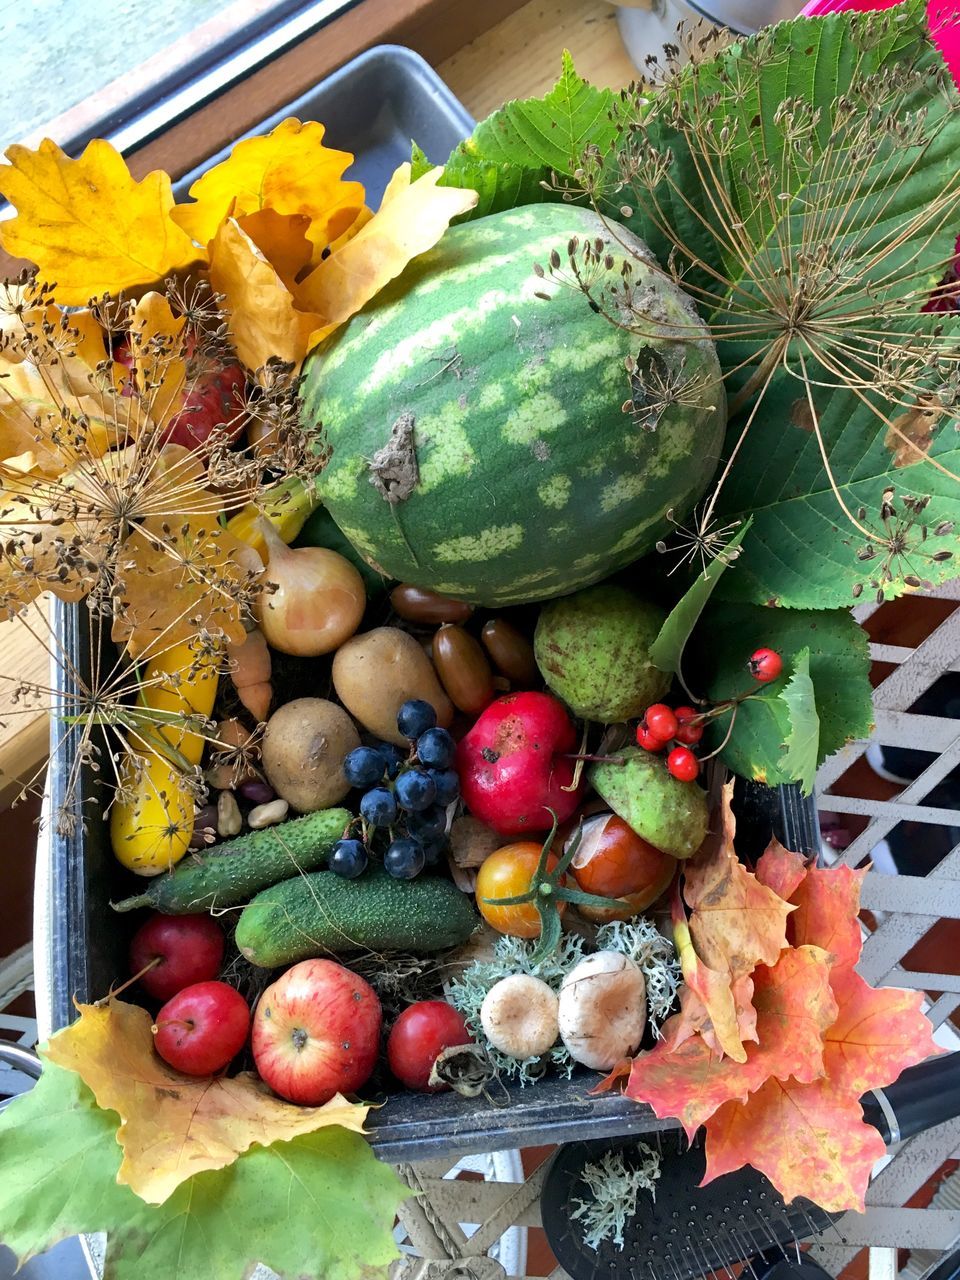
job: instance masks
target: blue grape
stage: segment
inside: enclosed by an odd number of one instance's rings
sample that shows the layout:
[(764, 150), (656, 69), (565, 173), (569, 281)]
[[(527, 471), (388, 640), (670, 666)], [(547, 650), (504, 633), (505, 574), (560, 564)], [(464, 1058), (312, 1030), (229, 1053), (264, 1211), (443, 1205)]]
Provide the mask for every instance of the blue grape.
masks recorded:
[(444, 836), (426, 839), (422, 837), (418, 837), (419, 842), (423, 850), (426, 864), (431, 866), (437, 863), (447, 848), (447, 842)]
[(419, 769), (414, 768), (406, 771), (399, 776), (395, 784), (396, 800), (401, 808), (411, 813), (415, 813), (426, 809), (433, 805), (436, 795), (436, 784), (429, 774)]
[(448, 731), (442, 728), (431, 728), (420, 736), (416, 745), (418, 759), (425, 766), (438, 769), (447, 769), (453, 764), (456, 754), (456, 742)]
[(460, 790), (459, 778), (455, 770), (450, 769), (444, 770), (430, 770), (430, 776), (434, 782), (436, 791), (435, 800), (437, 804), (445, 806), (459, 798)]
[(328, 865), (330, 870), (341, 877), (349, 879), (357, 878), (365, 871), (368, 864), (368, 852), (362, 841), (355, 839), (341, 839), (335, 843), (331, 852)]
[(408, 833), (418, 838), (422, 841), (437, 837), (443, 836), (446, 830), (446, 812), (444, 808), (439, 806), (432, 806), (418, 812), (409, 813), (406, 824)]
[(407, 753), (393, 743), (383, 742), (378, 742), (375, 749), (382, 754), (387, 762), (386, 769), (388, 779), (395, 780), (407, 758)]
[(428, 730), (434, 727), (437, 722), (436, 712), (431, 704), (421, 699), (411, 699), (402, 704), (397, 715), (397, 721), (398, 731), (410, 741), (415, 741)]
[(382, 780), (387, 769), (387, 760), (380, 750), (366, 746), (360, 746), (349, 753), (345, 758), (343, 765), (344, 776), (351, 786), (365, 789), (373, 786)]
[(360, 812), (362, 817), (373, 826), (381, 827), (390, 826), (397, 818), (397, 801), (393, 793), (385, 787), (376, 787), (369, 791), (360, 800)]
[(393, 877), (403, 879), (411, 879), (419, 875), (425, 865), (426, 859), (424, 851), (418, 842), (408, 837), (401, 837), (392, 842), (385, 853), (383, 863), (385, 870)]

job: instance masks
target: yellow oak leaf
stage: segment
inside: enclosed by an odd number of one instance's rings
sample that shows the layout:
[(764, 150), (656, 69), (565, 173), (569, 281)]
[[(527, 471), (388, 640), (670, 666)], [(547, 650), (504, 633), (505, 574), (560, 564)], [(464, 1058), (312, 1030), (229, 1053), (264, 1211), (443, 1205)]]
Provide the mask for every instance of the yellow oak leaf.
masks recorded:
[(325, 125), (287, 118), (269, 134), (241, 141), (234, 147), (229, 158), (207, 172), (191, 186), (189, 193), (196, 203), (178, 206), (172, 215), (177, 224), (202, 246), (213, 239), (222, 221), (228, 216), (241, 217), (267, 208), (283, 215), (305, 215), (308, 219), (307, 236), (317, 260), (324, 249), (347, 229), (365, 205), (364, 187), (358, 182), (344, 181), (342, 175), (353, 161), (353, 155), (324, 146)]
[(323, 327), (311, 336), (311, 347), (360, 309), (404, 269), (412, 259), (432, 248), (440, 239), (452, 219), (474, 207), (479, 195), (471, 190), (436, 186), (443, 170), (436, 167), (411, 184), (409, 163), (402, 165), (393, 176), (377, 213), (335, 252), (321, 262), (296, 288), (297, 307), (322, 317)]
[(320, 317), (296, 310), (292, 296), (275, 268), (234, 218), (226, 218), (210, 244), (210, 276), (214, 289), (223, 296), (231, 336), (239, 359), (252, 372), (262, 368), (271, 355), (299, 366), (307, 351), (310, 336), (320, 321)]
[(157, 428), (165, 427), (183, 405), (186, 386), (186, 322), (183, 316), (175, 316), (166, 297), (156, 292), (148, 292), (140, 298), (133, 309), (129, 329), (129, 339), (136, 377), (137, 398), (142, 414)]
[(303, 1107), (280, 1101), (251, 1073), (229, 1078), (190, 1078), (171, 1069), (153, 1051), (150, 1014), (139, 1007), (114, 999), (99, 1005), (79, 1005), (80, 1019), (48, 1040), (43, 1052), (45, 1058), (79, 1075), (103, 1109), (115, 1111), (122, 1119), (116, 1136), (124, 1152), (117, 1179), (148, 1203), (163, 1204), (179, 1185), (199, 1172), (224, 1168), (253, 1145), (265, 1146), (335, 1124), (360, 1133), (369, 1107), (350, 1103), (339, 1094), (321, 1107)]
[(6, 150), (10, 165), (0, 166), (0, 192), (17, 210), (17, 217), (0, 224), (0, 240), (8, 253), (36, 263), (41, 280), (57, 283), (57, 301), (63, 305), (82, 305), (95, 296), (153, 283), (201, 256), (170, 216), (174, 203), (169, 176), (156, 170), (137, 183), (119, 153), (105, 140), (93, 140), (77, 160), (69, 158), (52, 140), (44, 139), (36, 150), (17, 144)]
[(283, 215), (271, 209), (264, 209), (236, 218), (237, 223), (269, 262), (287, 289), (292, 291), (297, 277), (311, 261), (312, 247), (306, 235), (309, 225), (309, 218), (305, 215)]

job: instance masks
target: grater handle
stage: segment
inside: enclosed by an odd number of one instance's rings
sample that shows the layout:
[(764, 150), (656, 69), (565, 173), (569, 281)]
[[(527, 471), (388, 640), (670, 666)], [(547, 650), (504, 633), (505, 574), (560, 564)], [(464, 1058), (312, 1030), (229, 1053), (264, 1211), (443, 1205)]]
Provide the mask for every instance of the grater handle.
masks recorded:
[(861, 1099), (865, 1119), (877, 1128), (887, 1143), (892, 1144), (960, 1116), (960, 1051), (938, 1056), (904, 1071), (894, 1084), (868, 1093)]

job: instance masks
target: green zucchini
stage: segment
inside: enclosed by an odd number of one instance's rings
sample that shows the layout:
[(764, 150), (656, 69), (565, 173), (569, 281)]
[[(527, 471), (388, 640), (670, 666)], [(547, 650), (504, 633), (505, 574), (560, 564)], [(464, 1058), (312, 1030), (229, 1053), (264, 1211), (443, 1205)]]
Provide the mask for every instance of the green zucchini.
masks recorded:
[(191, 914), (217, 907), (231, 906), (248, 901), (253, 894), (300, 871), (313, 871), (324, 864), (334, 843), (341, 838), (353, 815), (342, 807), (309, 813), (305, 816), (221, 842), (208, 850), (187, 856), (174, 870), (152, 880), (143, 893), (110, 905), (121, 913), (141, 907), (151, 907), (166, 914)]
[(241, 953), (254, 965), (271, 968), (322, 955), (367, 951), (437, 951), (466, 941), (479, 922), (468, 897), (461, 893), (451, 881), (435, 876), (422, 875), (412, 880), (397, 880), (378, 867), (372, 867), (356, 880), (346, 880), (327, 870), (296, 877), (262, 891), (242, 910), (234, 938)]

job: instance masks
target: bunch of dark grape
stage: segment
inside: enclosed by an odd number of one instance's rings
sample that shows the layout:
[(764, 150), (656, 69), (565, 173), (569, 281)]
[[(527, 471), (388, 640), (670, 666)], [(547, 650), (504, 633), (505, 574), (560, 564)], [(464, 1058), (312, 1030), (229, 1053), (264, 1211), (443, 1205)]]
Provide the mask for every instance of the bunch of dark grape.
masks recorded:
[(456, 753), (455, 739), (444, 729), (437, 727), (435, 709), (425, 700), (413, 699), (401, 705), (397, 718), (398, 731), (411, 743), (408, 754), (386, 741), (356, 748), (346, 756), (343, 767), (347, 782), (363, 791), (359, 807), (364, 839), (345, 838), (335, 843), (328, 868), (345, 878), (357, 878), (367, 868), (375, 835), (383, 830), (390, 839), (382, 858), (385, 870), (396, 878), (413, 879), (426, 867), (437, 863), (446, 848), (446, 809), (459, 795), (459, 779), (453, 766)]

